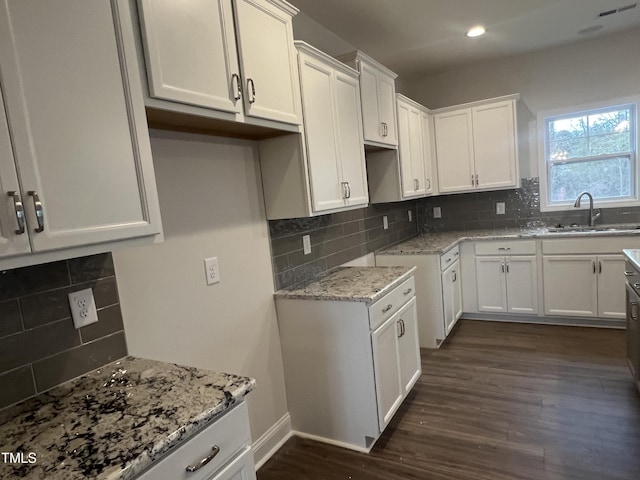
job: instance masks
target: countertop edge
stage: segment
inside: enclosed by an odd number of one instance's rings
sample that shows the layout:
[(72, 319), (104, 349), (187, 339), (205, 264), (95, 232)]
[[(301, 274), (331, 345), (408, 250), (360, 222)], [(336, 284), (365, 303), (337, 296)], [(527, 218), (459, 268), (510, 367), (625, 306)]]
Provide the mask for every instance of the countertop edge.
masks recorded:
[(628, 261), (632, 263), (633, 267), (637, 270), (640, 271), (640, 250), (634, 249), (623, 249), (623, 253), (625, 257)]

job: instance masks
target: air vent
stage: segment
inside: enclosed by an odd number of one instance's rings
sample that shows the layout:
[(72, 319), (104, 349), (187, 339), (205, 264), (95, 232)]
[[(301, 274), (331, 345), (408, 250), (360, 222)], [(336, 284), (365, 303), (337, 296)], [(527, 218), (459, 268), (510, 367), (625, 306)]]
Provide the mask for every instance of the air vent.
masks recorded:
[(601, 12), (596, 16), (600, 18), (623, 12), (637, 7), (637, 3), (633, 3), (622, 7)]

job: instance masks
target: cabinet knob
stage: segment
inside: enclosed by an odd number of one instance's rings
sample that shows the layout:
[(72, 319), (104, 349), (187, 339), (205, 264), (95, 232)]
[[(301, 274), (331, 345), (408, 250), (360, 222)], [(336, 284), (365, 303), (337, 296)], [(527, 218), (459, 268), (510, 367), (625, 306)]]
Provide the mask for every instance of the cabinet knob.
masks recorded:
[(25, 217), (23, 204), (18, 193), (15, 191), (10, 191), (6, 193), (13, 199), (14, 207), (18, 228), (15, 232), (15, 234), (20, 235), (25, 233)]

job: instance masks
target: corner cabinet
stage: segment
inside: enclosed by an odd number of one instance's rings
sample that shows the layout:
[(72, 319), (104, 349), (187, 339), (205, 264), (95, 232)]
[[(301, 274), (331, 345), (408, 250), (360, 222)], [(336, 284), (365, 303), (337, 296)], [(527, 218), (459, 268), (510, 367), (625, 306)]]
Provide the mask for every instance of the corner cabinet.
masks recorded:
[(154, 235), (162, 231), (146, 120), (137, 67), (131, 60), (135, 54), (130, 29), (123, 28), (120, 12), (129, 5), (123, 0), (92, 2), (73, 0), (61, 2), (45, 2), (9, 0), (0, 5), (0, 59), (2, 102), (4, 107), (0, 113), (0, 185), (3, 201), (0, 210), (0, 257), (38, 253)]
[[(298, 10), (286, 2), (279, 0), (200, 0), (177, 3), (171, 0), (138, 0), (138, 7), (148, 84), (147, 106), (152, 108), (206, 116), (246, 123), (258, 123), (254, 119), (276, 122), (297, 126), (301, 123), (298, 78), (296, 67), (296, 54), (293, 44), (292, 19)], [(266, 126), (277, 128), (277, 124), (261, 123)], [(181, 104), (199, 108), (190, 109)]]
[(384, 203), (422, 197), (433, 194), (435, 182), (432, 176), (433, 168), (431, 115), (427, 109), (421, 105), (397, 93), (397, 111), (399, 142), (397, 150), (380, 149), (366, 152), (370, 199), (371, 203)]
[(369, 451), (421, 375), (421, 363), (418, 339), (416, 304), (414, 278), (410, 277), (370, 306), (358, 301), (341, 301), (276, 297), (276, 302), (287, 389), (287, 400), (294, 434), (361, 451)]
[(436, 154), (438, 177), (438, 189), (440, 194), (485, 190), (515, 188), (519, 187), (519, 170), (517, 149), (516, 106), (517, 96), (509, 96), (456, 107), (451, 107), (434, 111)]
[(396, 119), (396, 97), (395, 84), (396, 74), (361, 52), (358, 51), (338, 57), (338, 59), (360, 72), (360, 81), (364, 138), (365, 144), (376, 147), (395, 148), (398, 144), (398, 135)]
[(292, 218), (311, 216), (366, 206), (369, 202), (361, 120), (358, 74), (352, 69), (303, 42), (295, 42), (298, 53), (299, 70), (304, 116), (304, 131), (302, 135), (287, 135), (261, 141), (259, 145), (267, 219)]

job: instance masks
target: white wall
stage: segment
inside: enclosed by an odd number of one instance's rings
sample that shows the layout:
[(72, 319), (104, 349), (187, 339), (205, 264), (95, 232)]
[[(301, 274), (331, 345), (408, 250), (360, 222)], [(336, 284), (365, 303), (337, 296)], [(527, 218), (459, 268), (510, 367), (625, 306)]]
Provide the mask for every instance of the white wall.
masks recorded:
[(521, 165), (521, 176), (537, 176), (537, 128), (536, 115), (541, 111), (636, 95), (640, 94), (640, 65), (638, 50), (640, 46), (640, 27), (612, 35), (548, 49), (538, 52), (470, 65), (421, 78), (405, 80), (407, 95), (430, 108), (437, 108), (520, 92), (522, 102), (517, 106), (521, 133), (525, 133), (520, 149)]
[[(257, 146), (254, 142), (152, 130), (151, 139), (165, 238), (164, 244), (116, 251), (114, 257), (129, 353), (133, 355), (255, 377), (258, 386), (248, 397), (252, 434), (254, 442), (287, 413), (283, 368), (273, 294), (273, 282), (267, 220), (264, 212)], [(221, 283), (206, 287), (203, 258), (218, 256)]]

